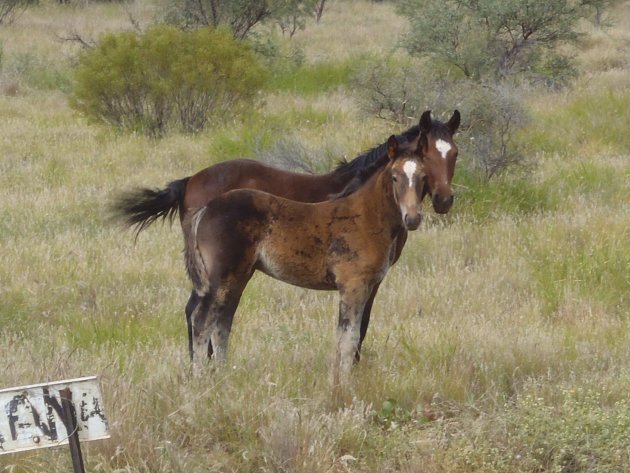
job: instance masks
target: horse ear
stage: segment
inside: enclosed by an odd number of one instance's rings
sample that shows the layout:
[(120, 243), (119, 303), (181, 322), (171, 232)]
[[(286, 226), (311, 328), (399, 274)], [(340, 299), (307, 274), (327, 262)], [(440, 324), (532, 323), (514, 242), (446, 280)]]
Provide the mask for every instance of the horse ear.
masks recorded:
[(455, 134), (458, 129), (460, 125), (460, 112), (456, 109), (453, 114), (448, 123), (447, 124), (448, 128), (450, 129), (452, 134)]
[(399, 145), (395, 135), (391, 135), (387, 142), (387, 154), (390, 160), (394, 160), (397, 155)]
[(432, 126), (431, 111), (427, 109), (421, 116), (419, 124), (419, 128), (421, 133), (424, 134), (428, 134)]

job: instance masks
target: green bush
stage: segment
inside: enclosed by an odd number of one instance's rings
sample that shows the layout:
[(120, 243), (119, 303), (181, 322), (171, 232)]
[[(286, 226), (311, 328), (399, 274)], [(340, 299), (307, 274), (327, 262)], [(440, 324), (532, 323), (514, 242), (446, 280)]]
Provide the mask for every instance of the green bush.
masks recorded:
[(475, 434), (469, 437), (455, 435), (449, 445), (449, 449), (462, 471), (511, 472), (624, 472), (630, 458), (630, 451), (627, 447), (630, 440), (630, 407), (627, 399), (607, 399), (612, 395), (603, 388), (571, 388), (559, 388), (554, 393), (555, 399), (549, 399), (541, 393), (531, 389), (506, 405), (504, 411), (489, 422), (482, 417), (477, 422)]
[(188, 132), (198, 132), (208, 124), (235, 117), (255, 106), (261, 89), (265, 83), (266, 75), (248, 46), (235, 40), (227, 30), (205, 28), (188, 32), (167, 26), (156, 26), (141, 34), (130, 32), (103, 35), (97, 47), (82, 53), (75, 72), (75, 84), (71, 104), (89, 117), (126, 129), (139, 131), (156, 136), (162, 135), (168, 128), (178, 127)]
[(574, 72), (569, 58), (563, 55), (558, 47), (568, 43), (575, 43), (579, 36), (576, 26), (579, 20), (588, 15), (588, 11), (578, 2), (570, 0), (450, 0), (402, 0), (398, 7), (401, 14), (409, 19), (411, 28), (404, 38), (405, 45), (409, 52), (437, 63), (447, 64), (458, 69), (471, 80), (486, 80), (521, 75), (537, 80), (545, 77), (554, 83), (570, 79)]
[(449, 118), (455, 108), (462, 112), (462, 124), (456, 140), (460, 149), (461, 162), (464, 166), (488, 179), (498, 175), (509, 169), (526, 164), (526, 155), (524, 147), (518, 139), (518, 134), (528, 122), (528, 114), (517, 88), (506, 83), (500, 84), (474, 82), (463, 77), (453, 78), (434, 69), (421, 62), (388, 58), (384, 60), (369, 60), (353, 75), (352, 84), (362, 109), (370, 114), (409, 126), (417, 123), (420, 115), (426, 109), (432, 110), (434, 118), (445, 120)]
[(70, 82), (68, 66), (58, 61), (54, 62), (37, 55), (30, 53), (19, 53), (12, 56), (11, 59), (6, 61), (6, 70), (15, 75), (19, 82), (35, 89), (44, 90), (60, 90), (68, 93), (70, 87)]
[(275, 22), (281, 29), (283, 36), (287, 33), (290, 37), (299, 29), (304, 29), (306, 20), (310, 16), (317, 15), (321, 16), (323, 5), (316, 12), (316, 4), (322, 3), (314, 0), (161, 0), (162, 18), (165, 22), (183, 29), (195, 29), (201, 27), (227, 27), (235, 38), (243, 39), (255, 36), (261, 25), (268, 25)]

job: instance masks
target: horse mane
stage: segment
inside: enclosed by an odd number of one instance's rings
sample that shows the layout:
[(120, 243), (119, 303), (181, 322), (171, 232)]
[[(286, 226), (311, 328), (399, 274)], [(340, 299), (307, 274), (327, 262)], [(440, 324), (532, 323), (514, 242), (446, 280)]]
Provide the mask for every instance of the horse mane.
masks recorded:
[(336, 199), (348, 196), (354, 193), (358, 189), (378, 171), (384, 167), (389, 162), (389, 158), (387, 154), (383, 154), (368, 166), (360, 170), (356, 176), (350, 180), (343, 190), (336, 194), (329, 196), (330, 199)]
[[(329, 198), (334, 199), (345, 197), (353, 193), (358, 189), (389, 161), (387, 154), (387, 143), (383, 143), (361, 154), (350, 161), (342, 161), (337, 167), (334, 172), (344, 173), (351, 172), (356, 174), (339, 193), (330, 195)], [(434, 119), (431, 124), (431, 128), (429, 133), (437, 139), (449, 139), (453, 136), (450, 129), (445, 123)], [(399, 144), (403, 145), (416, 139), (420, 133), (419, 125), (415, 125), (396, 137)], [(425, 146), (427, 138), (425, 134), (420, 136), (419, 146)]]
[[(374, 163), (382, 162), (379, 159), (387, 155), (387, 143), (383, 143), (362, 153), (350, 161), (344, 160), (340, 161), (334, 172), (336, 174), (357, 173), (361, 173), (365, 170), (369, 171)], [(404, 144), (417, 138), (420, 132), (418, 125), (415, 125), (399, 135), (395, 135), (399, 144)]]

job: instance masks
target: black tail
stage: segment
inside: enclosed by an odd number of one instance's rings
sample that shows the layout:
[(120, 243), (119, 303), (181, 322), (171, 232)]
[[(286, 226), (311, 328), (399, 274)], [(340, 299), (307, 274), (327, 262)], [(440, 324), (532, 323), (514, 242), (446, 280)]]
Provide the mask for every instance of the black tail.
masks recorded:
[(123, 219), (124, 224), (129, 227), (135, 227), (136, 235), (160, 218), (167, 219), (172, 222), (174, 215), (181, 211), (185, 193), (186, 185), (189, 177), (170, 182), (164, 189), (156, 189), (140, 188), (120, 195), (113, 203), (112, 209), (115, 216)]

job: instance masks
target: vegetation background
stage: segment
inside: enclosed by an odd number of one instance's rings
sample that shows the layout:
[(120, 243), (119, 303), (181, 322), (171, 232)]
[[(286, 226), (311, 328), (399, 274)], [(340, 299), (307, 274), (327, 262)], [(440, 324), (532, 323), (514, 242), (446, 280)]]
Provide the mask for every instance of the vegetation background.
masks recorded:
[[(363, 357), (353, 374), (353, 401), (341, 407), (332, 401), (327, 376), (337, 311), (337, 294), (302, 290), (257, 274), (245, 292), (233, 328), (228, 365), (205, 379), (190, 379), (183, 309), (191, 286), (185, 277), (178, 226), (154, 226), (137, 239), (108, 220), (107, 206), (115, 194), (135, 186), (159, 186), (222, 160), (245, 156), (322, 171), (379, 143), (407, 126), (365, 112), (352, 75), (369, 56), (374, 63), (409, 59), (397, 46), (408, 24), (392, 2), (329, 1), (319, 22), (310, 19), (290, 37), (273, 36), (285, 55), (302, 58), (294, 66), (274, 69), (262, 106), (241, 120), (231, 120), (196, 134), (170, 133), (159, 139), (93, 124), (69, 106), (73, 69), (81, 44), (67, 37), (95, 43), (102, 33), (148, 27), (159, 14), (160, 4), (139, 0), (129, 3), (60, 3), (41, 1), (0, 26), (0, 326), (1, 388), (94, 374), (101, 376), (112, 439), (83, 445), (89, 472), (591, 472), (625, 471), (630, 463), (630, 88), (630, 4), (618, 1), (602, 19), (608, 28), (584, 20), (578, 24), (581, 42), (562, 51), (575, 58), (579, 75), (568, 88), (520, 87), (530, 120), (514, 137), (528, 158), (528, 167), (488, 176), (471, 165), (472, 158), (461, 152), (455, 178), (456, 202), (449, 216), (435, 216), (427, 203), (425, 224), (411, 236), (399, 263), (390, 271), (377, 297)], [(70, 472), (67, 449), (0, 456), (0, 472)], [(416, 103), (417, 110), (431, 108), (444, 119), (453, 111), (434, 103)], [(463, 146), (473, 137), (464, 133), (458, 138)], [(383, 80), (400, 68), (384, 68)], [(459, 103), (466, 124), (467, 109)]]

